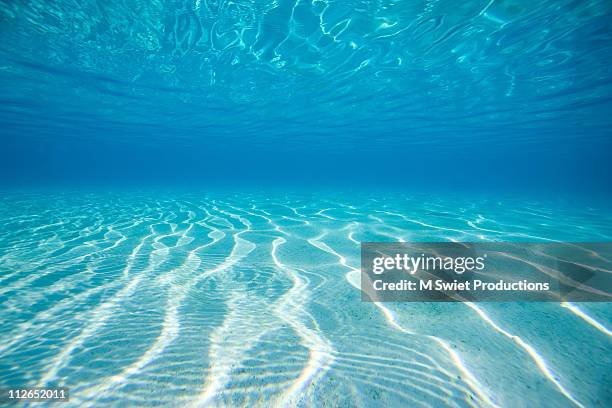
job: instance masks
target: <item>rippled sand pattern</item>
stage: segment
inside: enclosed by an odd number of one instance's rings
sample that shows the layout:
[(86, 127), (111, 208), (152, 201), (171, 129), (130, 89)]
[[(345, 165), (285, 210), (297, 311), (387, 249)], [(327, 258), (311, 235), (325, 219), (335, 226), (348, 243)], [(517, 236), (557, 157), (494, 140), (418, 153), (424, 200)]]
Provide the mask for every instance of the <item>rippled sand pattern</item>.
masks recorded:
[(612, 217), (592, 208), (519, 201), (420, 196), (390, 198), (349, 196), (321, 198), (311, 195), (187, 195), (74, 193), (53, 195), (31, 194), (3, 195), (0, 204), (0, 386), (64, 385), (71, 388), (70, 406), (118, 405), (245, 406), (611, 406), (610, 380), (612, 323), (609, 304), (508, 303), (496, 304), (378, 304), (361, 302), (358, 287), (359, 241), (534, 240), (609, 241), (612, 235)]

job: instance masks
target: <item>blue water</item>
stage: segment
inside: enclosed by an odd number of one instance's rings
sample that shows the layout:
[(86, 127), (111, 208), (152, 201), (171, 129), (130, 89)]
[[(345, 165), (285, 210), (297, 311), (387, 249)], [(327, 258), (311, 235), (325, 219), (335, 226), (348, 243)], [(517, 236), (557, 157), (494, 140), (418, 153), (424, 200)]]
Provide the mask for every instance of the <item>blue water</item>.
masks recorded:
[(90, 182), (104, 181), (217, 183), (309, 183), (390, 184), (489, 189), (512, 189), (610, 190), (609, 165), (612, 81), (610, 76), (612, 4), (608, 1), (531, 1), (485, 0), (456, 3), (440, 1), (173, 1), (79, 2), (34, 0), (29, 2), (2, 1), (0, 8), (0, 74), (2, 134), (1, 177), (6, 183)]
[(363, 241), (533, 241), (612, 242), (612, 71), (612, 3), (608, 1), (369, 1), (240, 0), (232, 1), (0, 1), (0, 387), (69, 386), (71, 406), (354, 406), (611, 407), (612, 310), (608, 303), (362, 303), (359, 290), (359, 243)]

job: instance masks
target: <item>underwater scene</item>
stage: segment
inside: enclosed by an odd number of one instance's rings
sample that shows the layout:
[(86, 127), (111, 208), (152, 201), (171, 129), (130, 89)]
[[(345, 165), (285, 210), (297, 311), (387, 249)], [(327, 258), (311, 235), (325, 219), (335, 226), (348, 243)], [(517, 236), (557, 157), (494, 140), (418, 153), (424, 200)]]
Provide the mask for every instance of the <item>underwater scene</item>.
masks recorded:
[[(459, 2), (440, 0), (121, 0), (0, 0), (0, 406), (139, 407), (611, 407), (612, 399), (612, 159), (612, 2), (605, 0), (472, 0)], [(530, 258), (505, 257), (544, 276), (554, 276), (549, 261), (581, 267), (563, 283), (600, 296), (583, 299), (559, 296), (534, 302), (519, 294), (511, 301), (381, 301), (365, 297), (363, 247), (367, 243), (420, 243), (554, 245), (583, 253), (584, 259), (571, 261), (552, 251)]]

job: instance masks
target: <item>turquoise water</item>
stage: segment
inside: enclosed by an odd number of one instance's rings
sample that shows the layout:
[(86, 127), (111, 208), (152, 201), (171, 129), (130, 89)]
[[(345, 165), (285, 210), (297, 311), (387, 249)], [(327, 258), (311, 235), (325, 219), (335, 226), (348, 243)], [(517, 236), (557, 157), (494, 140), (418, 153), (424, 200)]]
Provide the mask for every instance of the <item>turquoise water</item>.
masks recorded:
[(458, 189), (518, 189), (609, 190), (610, 172), (612, 83), (610, 75), (612, 3), (606, 0), (594, 1), (555, 0), (532, 2), (524, 0), (422, 1), (342, 1), (230, 0), (83, 2), (33, 0), (28, 2), (0, 1), (0, 120), (3, 136), (0, 175), (4, 183), (132, 183), (260, 184), (322, 183), (351, 185), (380, 184)]
[(362, 303), (358, 274), (361, 241), (533, 241), (610, 242), (612, 238), (612, 71), (612, 3), (608, 0), (459, 0), (228, 0), (22, 1), (0, 0), (0, 387), (68, 386), (71, 406), (215, 406), (410, 407), (415, 406), (610, 407), (612, 311), (609, 303)]
[(609, 303), (560, 304), (556, 303), (395, 303), (377, 304), (359, 301), (359, 241), (594, 240), (609, 241), (612, 235), (612, 213), (601, 208), (581, 207), (559, 201), (532, 201), (464, 196), (442, 198), (396, 195), (330, 194), (321, 199), (308, 194), (160, 193), (72, 193), (57, 194), (27, 193), (5, 195), (0, 203), (1, 290), (0, 384), (63, 385), (71, 388), (71, 406), (119, 405), (242, 406), (540, 406), (608, 406), (610, 401), (610, 347), (612, 322)]

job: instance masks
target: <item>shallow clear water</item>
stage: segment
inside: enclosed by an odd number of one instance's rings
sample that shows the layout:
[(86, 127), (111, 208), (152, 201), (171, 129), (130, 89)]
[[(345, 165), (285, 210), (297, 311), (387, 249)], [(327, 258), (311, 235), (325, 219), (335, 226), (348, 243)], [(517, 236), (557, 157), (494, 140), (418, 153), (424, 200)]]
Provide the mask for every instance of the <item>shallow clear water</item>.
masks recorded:
[(329, 0), (18, 1), (0, 0), (0, 386), (66, 385), (71, 389), (71, 406), (135, 406), (152, 404), (190, 406), (406, 406), (610, 407), (612, 313), (608, 303), (375, 304), (361, 301), (357, 276), (360, 241), (540, 241), (611, 242), (612, 230), (612, 71), (612, 2), (608, 0), (473, 0), (469, 1)]
[(540, 190), (544, 184), (573, 189), (609, 189), (610, 116), (612, 84), (610, 78), (612, 2), (559, 0), (531, 2), (526, 0), (422, 1), (205, 1), (172, 1), (78, 2), (37, 0), (28, 2), (0, 1), (0, 119), (4, 139), (0, 174), (4, 181), (55, 182), (68, 179), (90, 184), (91, 180), (190, 181), (222, 184), (227, 181), (257, 183), (298, 180), (318, 183), (339, 179), (350, 183), (395, 183), (490, 188), (502, 185)]
[(454, 195), (447, 198), (403, 195), (329, 194), (323, 199), (309, 194), (149, 193), (26, 193), (5, 195), (0, 203), (1, 299), (0, 384), (59, 384), (71, 387), (71, 406), (158, 404), (199, 406), (206, 402), (231, 406), (246, 405), (383, 406), (606, 406), (610, 401), (610, 340), (612, 324), (609, 304), (507, 303), (458, 304), (408, 303), (375, 304), (359, 301), (359, 241), (598, 240), (609, 241), (612, 235), (612, 213), (602, 208), (587, 208), (558, 201), (531, 201)]

